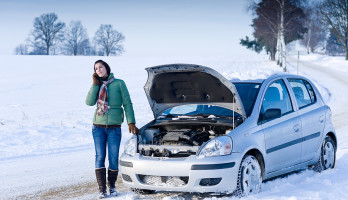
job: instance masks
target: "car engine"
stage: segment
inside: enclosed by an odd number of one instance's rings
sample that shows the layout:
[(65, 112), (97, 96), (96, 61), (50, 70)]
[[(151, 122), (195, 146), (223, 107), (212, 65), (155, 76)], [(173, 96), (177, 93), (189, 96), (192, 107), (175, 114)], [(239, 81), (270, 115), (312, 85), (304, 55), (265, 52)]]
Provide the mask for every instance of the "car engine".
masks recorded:
[(176, 127), (151, 127), (147, 129), (141, 133), (140, 142), (138, 146), (139, 151), (141, 155), (145, 156), (158, 157), (187, 157), (191, 155), (195, 155), (203, 144), (216, 136), (223, 135), (232, 130), (225, 127), (203, 126), (201, 127), (192, 127), (188, 128)]

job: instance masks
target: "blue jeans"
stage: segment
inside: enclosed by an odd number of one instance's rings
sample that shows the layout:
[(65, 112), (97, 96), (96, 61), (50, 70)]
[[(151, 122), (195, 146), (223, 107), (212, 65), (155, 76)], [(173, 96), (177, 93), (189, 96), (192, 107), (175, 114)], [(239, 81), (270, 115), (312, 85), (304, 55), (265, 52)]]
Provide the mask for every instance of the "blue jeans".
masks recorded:
[(118, 166), (119, 150), (121, 138), (121, 129), (120, 127), (112, 128), (104, 128), (93, 126), (92, 129), (93, 136), (95, 147), (96, 156), (95, 161), (95, 168), (101, 168), (105, 167), (106, 150), (108, 150), (109, 169), (114, 170), (118, 170)]

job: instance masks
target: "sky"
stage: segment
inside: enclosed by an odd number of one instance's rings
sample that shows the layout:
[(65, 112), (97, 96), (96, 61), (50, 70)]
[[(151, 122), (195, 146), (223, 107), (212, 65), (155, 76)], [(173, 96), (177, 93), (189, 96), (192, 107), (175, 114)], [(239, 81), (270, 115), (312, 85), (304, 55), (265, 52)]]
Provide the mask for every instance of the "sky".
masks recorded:
[(89, 36), (92, 40), (95, 33), (101, 24), (110, 24), (125, 36), (124, 46), (126, 55), (147, 56), (169, 56), (173, 55), (186, 56), (228, 55), (236, 53), (246, 52), (247, 50), (239, 45), (239, 40), (252, 33), (250, 13), (246, 11), (248, 1), (244, 0), (122, 0), (103, 0), (99, 1), (81, 0), (0, 0), (0, 55), (12, 55), (16, 46), (25, 42), (33, 27), (34, 18), (46, 13), (55, 12), (58, 16), (59, 20), (64, 22), (68, 25), (72, 20), (80, 20), (87, 31)]

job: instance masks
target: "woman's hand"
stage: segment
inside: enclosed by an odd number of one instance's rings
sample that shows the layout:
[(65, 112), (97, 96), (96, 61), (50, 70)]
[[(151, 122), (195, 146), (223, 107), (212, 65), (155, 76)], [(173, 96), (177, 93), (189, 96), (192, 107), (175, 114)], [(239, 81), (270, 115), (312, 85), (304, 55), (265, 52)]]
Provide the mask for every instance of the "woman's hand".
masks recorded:
[(101, 84), (99, 80), (98, 76), (95, 72), (92, 76), (93, 80), (93, 84), (96, 85), (100, 86)]
[(128, 124), (129, 128), (129, 133), (135, 134), (139, 132), (139, 130), (135, 125), (134, 123), (130, 123)]

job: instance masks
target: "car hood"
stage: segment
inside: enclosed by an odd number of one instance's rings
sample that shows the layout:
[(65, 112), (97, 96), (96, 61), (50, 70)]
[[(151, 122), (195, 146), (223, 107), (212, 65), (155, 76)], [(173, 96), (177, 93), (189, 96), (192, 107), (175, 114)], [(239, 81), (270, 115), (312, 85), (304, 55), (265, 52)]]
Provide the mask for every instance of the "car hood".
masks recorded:
[(246, 118), (245, 111), (235, 86), (229, 81), (216, 71), (210, 68), (198, 65), (188, 64), (167, 64), (169, 65), (164, 65), (147, 68), (146, 69), (148, 73), (148, 79), (144, 87), (144, 89), (155, 118), (168, 109), (176, 106), (188, 104), (212, 104), (221, 106), (232, 110)]

